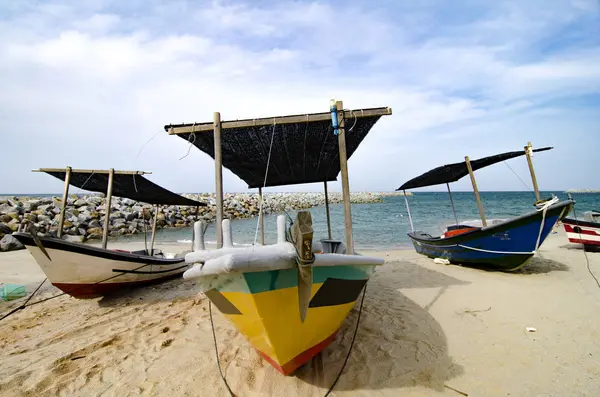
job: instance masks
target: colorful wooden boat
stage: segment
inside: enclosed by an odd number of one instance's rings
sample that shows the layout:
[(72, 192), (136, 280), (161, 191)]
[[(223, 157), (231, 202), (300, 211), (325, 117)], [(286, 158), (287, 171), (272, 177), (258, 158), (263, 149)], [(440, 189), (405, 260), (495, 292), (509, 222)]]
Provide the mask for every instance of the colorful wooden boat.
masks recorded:
[(171, 278), (179, 277), (190, 267), (185, 262), (183, 256), (176, 258), (167, 258), (159, 251), (155, 250), (152, 256), (146, 250), (129, 252), (104, 249), (86, 244), (74, 243), (51, 237), (39, 237), (35, 238), (29, 233), (14, 233), (13, 236), (19, 240), (28, 250), (52, 284), (74, 298), (83, 299), (93, 298), (106, 295), (117, 291), (164, 281)]
[(569, 242), (577, 244), (582, 244), (586, 251), (600, 251), (600, 211), (588, 211), (584, 213), (584, 219), (580, 220), (573, 218), (564, 218), (562, 221), (563, 226), (567, 235)]
[[(219, 113), (215, 113), (214, 122), (172, 125), (165, 126), (165, 130), (186, 140), (215, 159), (217, 202), (217, 237), (219, 249), (208, 252), (200, 246), (185, 256), (186, 262), (195, 266), (184, 273), (184, 279), (197, 279), (197, 284), (210, 300), (235, 326), (270, 364), (285, 376), (292, 373), (331, 343), (356, 301), (376, 266), (383, 264), (383, 259), (359, 255), (354, 250), (349, 188), (346, 162), (381, 116), (391, 114), (391, 108), (344, 110), (340, 102), (333, 102), (330, 112), (221, 122)], [(327, 220), (327, 238), (313, 243), (313, 232), (310, 212), (300, 211), (292, 223), (286, 225), (285, 216), (278, 217), (278, 239), (276, 244), (265, 245), (262, 204), (256, 229), (260, 226), (260, 245), (255, 238), (254, 245), (244, 248), (233, 248), (229, 219), (222, 220), (222, 166), (226, 167), (253, 188), (258, 188), (262, 203), (262, 189), (266, 187), (316, 182), (324, 183)], [(344, 202), (346, 243), (332, 239), (328, 203), (327, 182), (335, 180), (341, 172)], [(203, 228), (198, 223), (194, 240), (201, 244), (203, 237), (196, 234)]]
[[(170, 192), (143, 177), (144, 172), (134, 171), (92, 170), (74, 170), (69, 167), (65, 169), (39, 169), (66, 182), (63, 203), (59, 219), (58, 238), (38, 235), (35, 225), (31, 225), (28, 233), (18, 232), (13, 234), (28, 250), (52, 284), (66, 293), (76, 298), (83, 299), (99, 297), (116, 291), (159, 282), (182, 275), (190, 266), (184, 262), (184, 252), (177, 254), (166, 254), (154, 249), (158, 204), (171, 205), (203, 206), (207, 205)], [(151, 245), (148, 249), (133, 252), (107, 249), (108, 227), (112, 194), (156, 205)], [(86, 244), (66, 241), (61, 239), (69, 185), (96, 192), (107, 192), (102, 248)]]
[[(233, 248), (230, 237), (226, 238), (224, 248), (212, 251), (198, 250), (186, 255), (186, 262), (196, 265), (184, 273), (184, 279), (196, 279), (199, 288), (236, 327), (265, 359), (284, 375), (290, 374), (322, 350), (333, 340), (375, 268), (384, 263), (384, 259), (347, 254), (345, 245), (339, 241), (335, 252), (331, 252), (332, 245), (325, 242), (316, 242), (312, 248), (313, 258), (310, 267), (312, 274), (308, 283), (309, 289), (308, 299), (304, 300), (299, 292), (303, 285), (294, 245), (285, 239), (286, 231), (285, 218), (282, 214), (278, 219), (278, 244), (245, 248)], [(229, 220), (223, 220), (224, 235), (230, 235)], [(201, 241), (203, 237), (196, 237), (196, 241)]]
[[(408, 201), (405, 195), (405, 200), (412, 230), (408, 235), (417, 252), (432, 258), (443, 258), (453, 263), (465, 265), (485, 266), (505, 271), (514, 271), (527, 264), (539, 248), (558, 221), (562, 220), (570, 211), (574, 203), (571, 199), (559, 202), (557, 198), (549, 200), (540, 200), (532, 165), (530, 159), (530, 153), (552, 149), (546, 148), (532, 150), (530, 144), (522, 151), (508, 152), (472, 161), (467, 156), (464, 162), (445, 165), (432, 170), (405, 183), (397, 191), (446, 183), (457, 225), (450, 226), (441, 236), (434, 236), (414, 229)], [(528, 214), (487, 225), (473, 172), (478, 169), (527, 154), (537, 198), (535, 211)], [(460, 224), (455, 212), (449, 183), (458, 180), (470, 174), (481, 217), (482, 227), (475, 227)]]

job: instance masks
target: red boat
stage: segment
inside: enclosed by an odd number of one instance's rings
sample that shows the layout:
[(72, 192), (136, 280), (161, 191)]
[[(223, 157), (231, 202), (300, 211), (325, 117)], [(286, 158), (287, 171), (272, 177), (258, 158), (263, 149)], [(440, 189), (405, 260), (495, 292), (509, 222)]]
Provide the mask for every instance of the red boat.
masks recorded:
[(565, 218), (562, 220), (569, 242), (583, 245), (586, 251), (600, 251), (600, 212), (596, 211), (589, 211), (584, 213), (584, 220)]

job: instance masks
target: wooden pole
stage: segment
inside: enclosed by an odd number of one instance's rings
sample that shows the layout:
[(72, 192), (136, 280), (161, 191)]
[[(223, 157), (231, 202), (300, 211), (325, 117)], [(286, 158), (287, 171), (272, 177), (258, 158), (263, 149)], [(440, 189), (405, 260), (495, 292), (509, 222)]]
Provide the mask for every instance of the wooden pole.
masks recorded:
[(262, 189), (263, 188), (259, 187), (259, 211), (260, 235), (261, 239), (260, 241), (261, 245), (264, 245), (264, 223), (263, 196)]
[(479, 209), (480, 215), (482, 222), (482, 226), (486, 228), (487, 224), (485, 217), (484, 211), (479, 193), (474, 175), (468, 155), (467, 157), (466, 155), (465, 160), (468, 169), (472, 184), (477, 203)]
[(149, 255), (152, 256), (153, 254), (154, 245), (155, 241), (157, 224), (158, 212), (159, 210), (158, 205), (155, 205), (155, 211), (153, 223), (152, 232), (151, 244), (150, 246)]
[(352, 229), (352, 221), (350, 195), (349, 181), (347, 161), (347, 155), (345, 133), (345, 124), (343, 108), (343, 101), (337, 101), (336, 103), (339, 131), (338, 136), (339, 152), (341, 175), (342, 189), (344, 204), (345, 230), (346, 238), (346, 247), (347, 253), (353, 255), (354, 251)]
[(214, 148), (215, 170), (216, 196), (216, 230), (217, 248), (222, 248), (223, 244), (222, 224), (223, 218), (223, 197), (222, 174), (221, 129), (221, 117), (219, 112), (214, 112), (213, 118), (214, 138)]
[(331, 228), (330, 217), (330, 213), (328, 195), (328, 190), (327, 181), (324, 181), (324, 193), (325, 197), (326, 217), (327, 221), (328, 239), (331, 240), (332, 238)]
[(454, 202), (453, 204), (453, 199), (449, 184), (450, 183), (446, 183), (452, 208), (456, 223), (456, 225), (458, 225), (458, 221), (457, 216), (455, 209)]
[(102, 248), (106, 250), (110, 221), (110, 217), (112, 194), (113, 187), (114, 169), (111, 168), (109, 172), (108, 178), (108, 182), (107, 193), (105, 203), (105, 216), (103, 229), (103, 233)]
[(531, 142), (528, 142), (527, 146), (524, 147), (525, 152), (530, 172), (537, 202), (541, 200), (541, 198), (535, 174), (531, 156), (532, 151), (532, 146)]
[(407, 197), (406, 192), (407, 191), (403, 190), (404, 200), (405, 198), (405, 203), (409, 219), (410, 226), (411, 228), (411, 232), (414, 232), (415, 231), (412, 218), (408, 201)]
[(63, 193), (63, 200), (61, 204), (61, 209), (59, 217), (58, 228), (58, 233), (57, 231), (58, 238), (62, 238), (64, 221), (65, 217), (65, 213), (68, 200), (68, 195), (70, 183), (71, 173), (72, 170), (70, 166), (67, 166), (66, 170), (64, 190)]

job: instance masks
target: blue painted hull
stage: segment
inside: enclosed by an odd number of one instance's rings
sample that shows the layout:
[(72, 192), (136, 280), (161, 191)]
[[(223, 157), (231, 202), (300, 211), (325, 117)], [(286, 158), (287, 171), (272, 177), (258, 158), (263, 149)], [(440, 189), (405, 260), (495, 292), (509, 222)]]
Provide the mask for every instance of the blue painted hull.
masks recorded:
[(545, 219), (541, 211), (538, 211), (491, 226), (446, 238), (434, 237), (420, 232), (408, 233), (417, 252), (432, 258), (443, 258), (457, 264), (485, 266), (508, 271), (515, 270), (525, 265), (534, 254), (537, 246), (540, 247), (558, 221), (567, 216), (573, 205), (573, 200), (567, 200), (553, 205), (547, 209)]

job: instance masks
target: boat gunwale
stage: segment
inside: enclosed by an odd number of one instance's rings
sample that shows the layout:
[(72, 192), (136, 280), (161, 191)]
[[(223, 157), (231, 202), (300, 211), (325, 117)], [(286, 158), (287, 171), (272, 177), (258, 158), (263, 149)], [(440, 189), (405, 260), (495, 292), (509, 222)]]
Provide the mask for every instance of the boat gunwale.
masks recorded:
[[(38, 237), (45, 249), (55, 249), (83, 255), (87, 255), (109, 260), (115, 260), (127, 262), (145, 263), (159, 265), (176, 265), (185, 261), (184, 257), (176, 258), (159, 258), (154, 256), (134, 254), (126, 252), (111, 250), (84, 244), (71, 242), (51, 237)], [(11, 234), (16, 238), (25, 246), (37, 246), (31, 234), (20, 232)]]
[[(477, 229), (447, 238), (436, 237), (426, 238), (420, 238), (415, 235), (418, 231), (407, 233), (408, 237), (412, 240), (420, 242), (426, 242), (431, 243), (436, 241), (448, 246), (454, 246), (459, 243), (470, 240), (470, 238), (477, 238), (487, 236), (501, 230), (514, 225), (516, 223), (520, 223), (530, 218), (533, 218), (539, 215), (542, 215), (542, 211), (536, 211), (538, 210), (522, 215), (485, 227)], [(568, 199), (554, 204), (547, 209), (546, 213), (554, 212), (574, 204), (574, 200)], [(430, 244), (441, 248), (442, 244)]]

